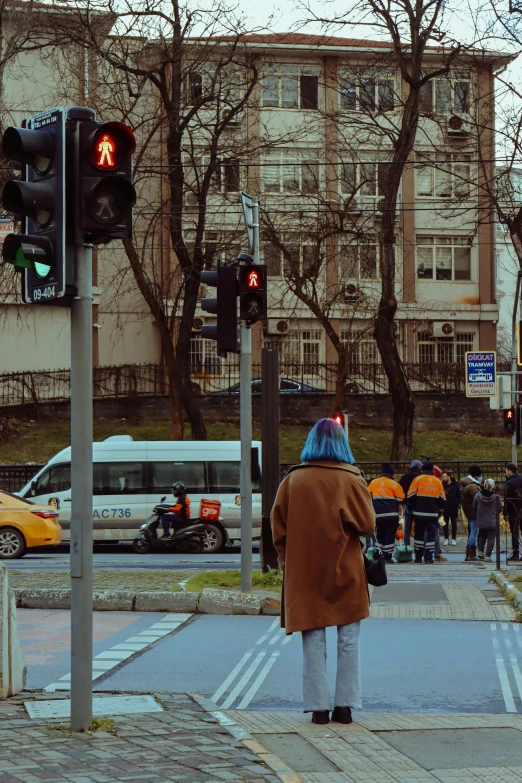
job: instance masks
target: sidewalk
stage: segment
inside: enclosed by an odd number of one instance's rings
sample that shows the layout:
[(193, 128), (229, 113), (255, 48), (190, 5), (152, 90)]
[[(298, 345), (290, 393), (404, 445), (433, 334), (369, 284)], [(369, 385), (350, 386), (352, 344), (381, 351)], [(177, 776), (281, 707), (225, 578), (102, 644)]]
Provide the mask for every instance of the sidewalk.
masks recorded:
[(249, 747), (273, 763), (274, 756), (280, 760), (280, 780), (286, 783), (522, 783), (522, 715), (447, 715), (419, 713), (357, 713), (354, 724), (348, 726), (332, 723), (326, 726), (311, 724), (309, 715), (292, 712), (256, 712), (237, 711), (226, 713), (251, 739), (246, 741)]
[(266, 763), (241, 740), (237, 739), (193, 698), (184, 694), (155, 694), (165, 711), (148, 714), (111, 715), (115, 728), (109, 732), (74, 734), (68, 731), (68, 719), (29, 719), (23, 701), (53, 699), (49, 694), (26, 693), (0, 703), (0, 783), (116, 783), (131, 781), (137, 783), (220, 783), (279, 783), (280, 779)]

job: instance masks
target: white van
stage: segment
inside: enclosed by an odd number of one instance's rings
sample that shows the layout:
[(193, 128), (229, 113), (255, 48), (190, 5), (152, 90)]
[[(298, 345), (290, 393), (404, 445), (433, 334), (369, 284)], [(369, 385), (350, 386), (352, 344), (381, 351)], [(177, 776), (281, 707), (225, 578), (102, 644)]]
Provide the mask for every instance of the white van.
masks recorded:
[[(171, 498), (171, 484), (181, 480), (186, 486), (191, 503), (191, 517), (197, 517), (201, 498), (206, 497), (220, 500), (222, 522), (211, 525), (205, 547), (206, 552), (218, 552), (225, 544), (240, 541), (240, 443), (236, 441), (134, 441), (130, 435), (111, 436), (104, 441), (93, 443), (93, 536), (96, 541), (132, 540), (141, 525), (164, 496)], [(42, 504), (55, 506), (59, 513), (59, 521), (62, 527), (62, 541), (70, 540), (71, 490), (71, 448), (66, 448), (53, 457), (18, 494)], [(253, 481), (253, 538), (259, 538), (261, 531), (261, 498), (259, 481)], [(252, 443), (254, 460), (257, 452), (259, 465), (261, 460), (261, 443)]]

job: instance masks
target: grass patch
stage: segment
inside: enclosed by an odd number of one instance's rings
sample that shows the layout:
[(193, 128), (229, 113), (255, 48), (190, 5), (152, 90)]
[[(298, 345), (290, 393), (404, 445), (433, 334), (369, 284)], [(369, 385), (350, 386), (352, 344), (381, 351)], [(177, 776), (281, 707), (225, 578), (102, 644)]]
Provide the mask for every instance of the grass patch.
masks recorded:
[[(240, 580), (241, 576), (239, 571), (202, 571), (190, 578), (186, 585), (186, 591), (200, 592), (205, 587), (236, 590), (240, 590)], [(254, 570), (252, 574), (253, 590), (266, 590), (281, 593), (282, 583), (282, 574), (274, 570), (264, 574), (261, 570)]]
[[(509, 439), (504, 437), (487, 437), (478, 435), (447, 432), (434, 432), (415, 434), (413, 452), (415, 459), (429, 453), (442, 467), (445, 460), (459, 460), (470, 461), (511, 459)], [(70, 445), (70, 426), (68, 420), (39, 420), (33, 421), (12, 419), (20, 435), (13, 442), (0, 444), (0, 464), (45, 463), (60, 450)], [(99, 418), (94, 423), (94, 440), (99, 441), (116, 434), (130, 434), (136, 440), (169, 440), (169, 422), (148, 420), (137, 422)], [(390, 430), (357, 428), (349, 430), (352, 449), (358, 462), (387, 460), (390, 452), (392, 434)], [(280, 430), (280, 453), (282, 462), (297, 462), (310, 427), (306, 426), (281, 425)], [(212, 423), (207, 426), (208, 440), (239, 440), (239, 426), (227, 423)], [(260, 423), (253, 422), (253, 435), (256, 440), (261, 436)], [(186, 428), (185, 437), (190, 439), (190, 431)]]
[(115, 734), (116, 732), (116, 723), (112, 719), (105, 717), (95, 717), (92, 721), (89, 727), (89, 732), (93, 732), (102, 731)]

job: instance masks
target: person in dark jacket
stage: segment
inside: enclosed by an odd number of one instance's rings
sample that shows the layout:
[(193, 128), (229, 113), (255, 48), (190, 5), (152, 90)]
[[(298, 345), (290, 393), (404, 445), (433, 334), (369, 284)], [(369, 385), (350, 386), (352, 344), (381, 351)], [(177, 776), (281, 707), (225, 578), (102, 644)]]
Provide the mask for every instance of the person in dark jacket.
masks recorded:
[(475, 495), (473, 501), (478, 527), (479, 528), (477, 554), (479, 560), (484, 560), (490, 562), (495, 542), (497, 526), (499, 522), (501, 507), (501, 499), (495, 492), (495, 483), (493, 479), (486, 479), (482, 488)]
[(442, 475), (441, 479), (446, 493), (446, 507), (444, 511), (444, 546), (449, 545), (450, 523), (451, 525), (451, 545), (456, 547), (457, 518), (461, 501), (461, 489), (460, 485), (455, 479), (451, 470), (446, 470)]
[(522, 514), (522, 477), (518, 473), (517, 466), (511, 463), (506, 466), (506, 481), (504, 491), (504, 503), (503, 514), (509, 521), (512, 539), (512, 552), (508, 558), (511, 561), (520, 561), (520, 556), (519, 539), (520, 525)]
[(476, 560), (476, 550), (478, 534), (478, 526), (476, 522), (475, 515), (476, 511), (473, 505), (473, 500), (476, 493), (480, 490), (482, 482), (482, 471), (480, 467), (476, 465), (472, 465), (469, 469), (469, 475), (460, 481), (461, 489), (461, 494), (462, 510), (468, 521), (468, 539), (465, 558), (466, 561), (472, 561)]
[(408, 493), (408, 504), (412, 510), (415, 527), (414, 546), (415, 562), (420, 563), (424, 557), (424, 563), (433, 563), (435, 544), (435, 537), (438, 533), (438, 519), (445, 506), (445, 493), (441, 481), (433, 475), (433, 463), (427, 462), (422, 465), (422, 474), (413, 480)]
[[(409, 469), (401, 478), (399, 482), (404, 492), (405, 497), (407, 497), (410, 487), (414, 479), (422, 473), (422, 464), (420, 460), (412, 460), (410, 464)], [(413, 520), (412, 512), (409, 506), (405, 504), (404, 509), (404, 543), (406, 546), (410, 546), (412, 524)]]
[(377, 540), (382, 548), (385, 560), (392, 561), (396, 535), (405, 495), (400, 484), (393, 479), (394, 469), (390, 463), (381, 463), (382, 475), (370, 482), (368, 489), (371, 495), (376, 518)]

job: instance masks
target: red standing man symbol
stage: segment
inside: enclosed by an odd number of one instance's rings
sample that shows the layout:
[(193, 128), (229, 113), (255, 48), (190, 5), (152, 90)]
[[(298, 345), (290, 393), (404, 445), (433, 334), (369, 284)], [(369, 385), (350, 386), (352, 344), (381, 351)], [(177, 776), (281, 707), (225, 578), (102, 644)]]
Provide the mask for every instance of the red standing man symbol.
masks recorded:
[(248, 278), (248, 288), (258, 288), (259, 286), (259, 276), (257, 271), (253, 270), (249, 273)]
[(114, 150), (114, 146), (109, 136), (104, 134), (101, 141), (98, 146), (98, 152), (101, 153), (99, 158), (98, 165), (101, 166), (112, 167), (115, 165), (113, 155)]

